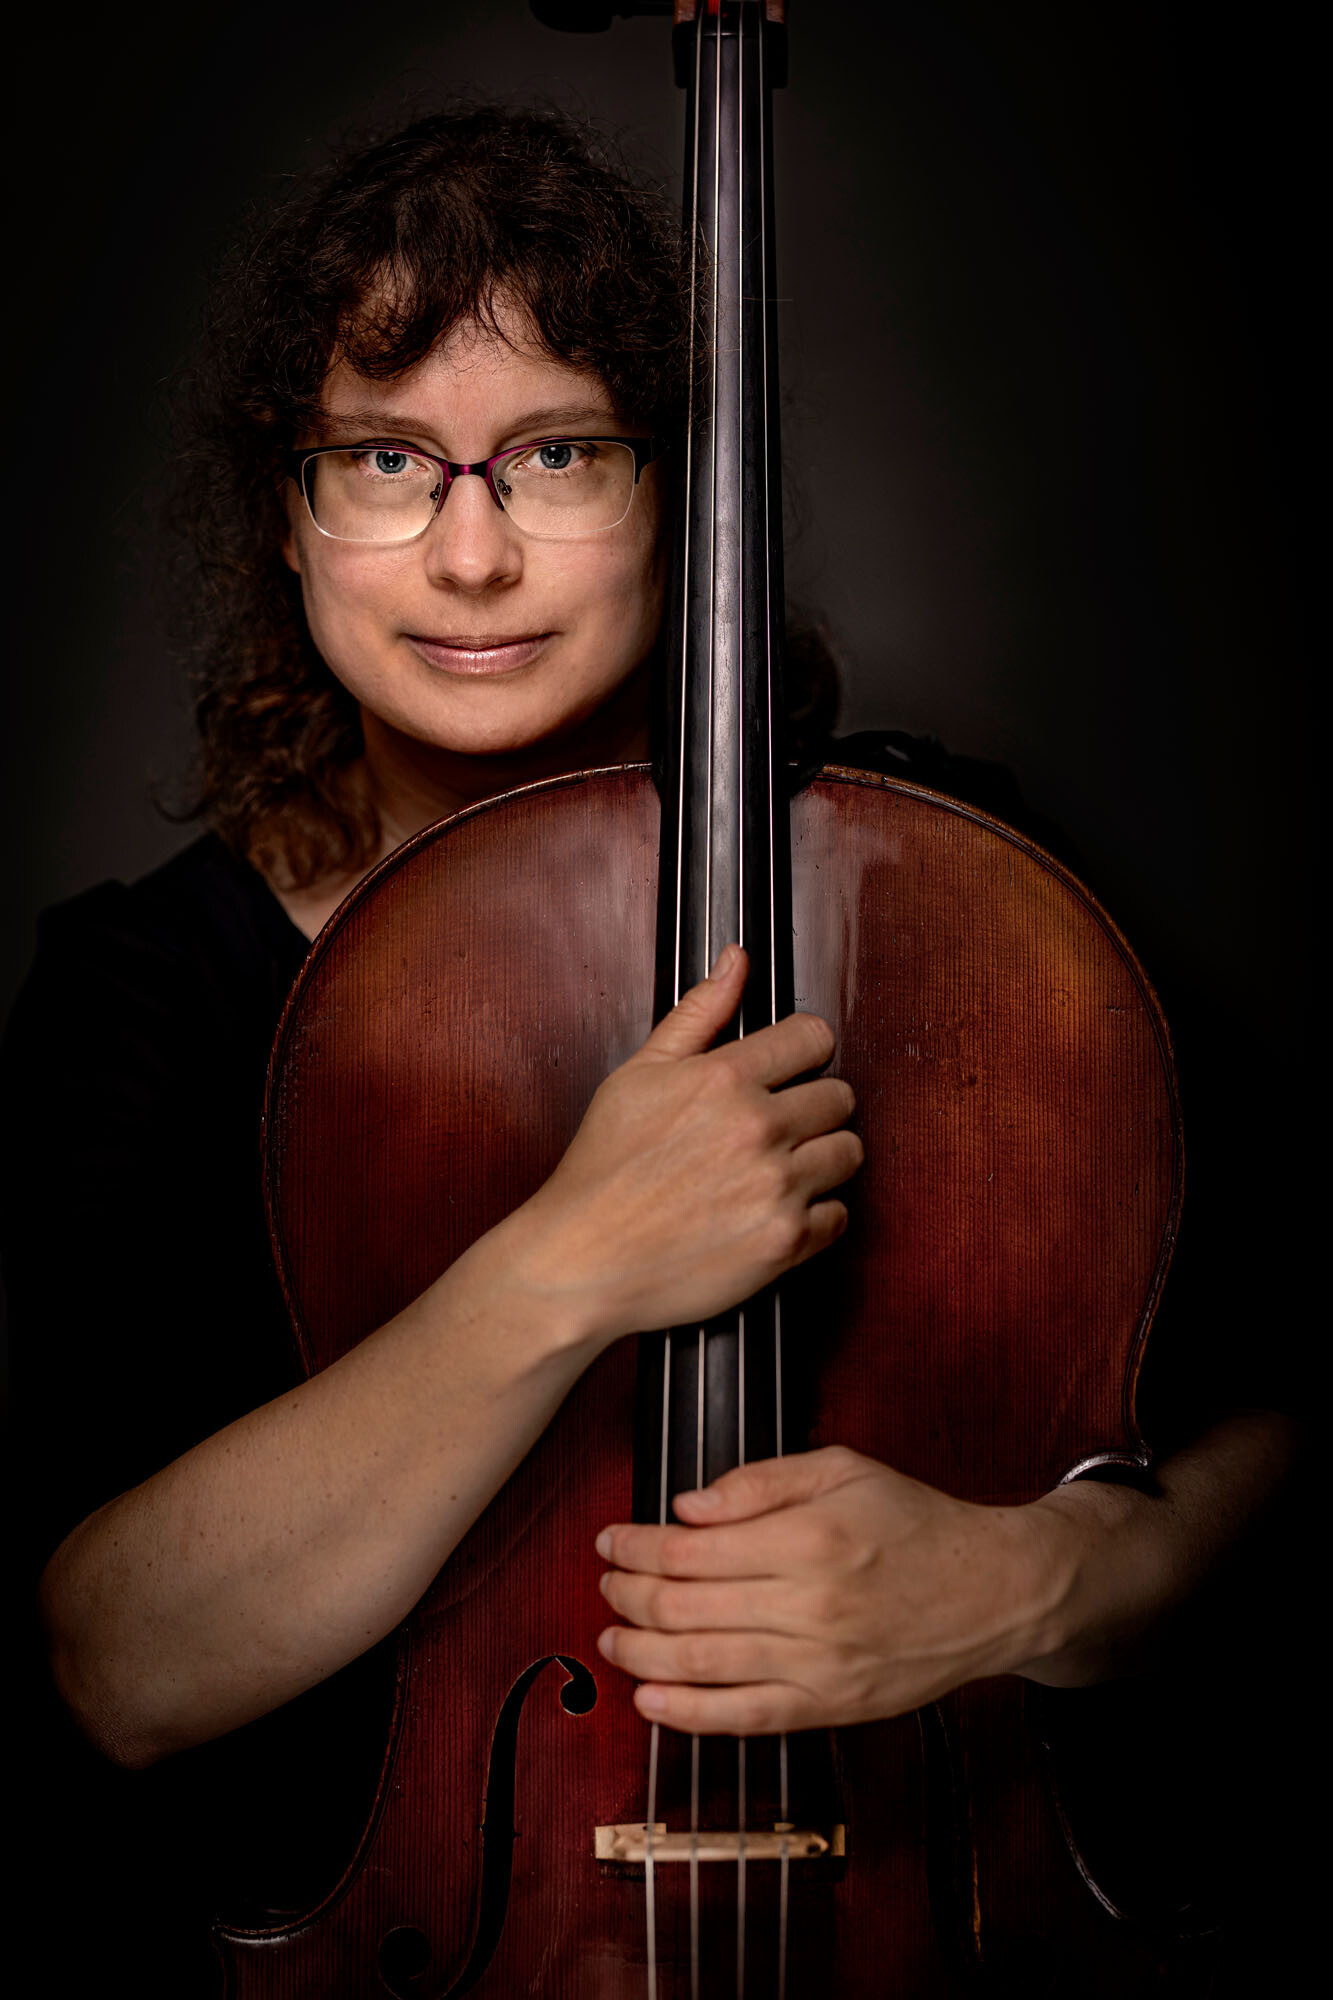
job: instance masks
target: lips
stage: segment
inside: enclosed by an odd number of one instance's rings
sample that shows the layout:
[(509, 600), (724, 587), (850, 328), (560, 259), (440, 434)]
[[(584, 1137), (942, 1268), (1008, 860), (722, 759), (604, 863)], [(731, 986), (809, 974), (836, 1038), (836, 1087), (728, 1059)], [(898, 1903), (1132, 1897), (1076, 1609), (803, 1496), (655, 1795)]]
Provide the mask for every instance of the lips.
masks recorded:
[(440, 636), (408, 635), (409, 642), (421, 657), (433, 666), (452, 673), (479, 675), (503, 673), (524, 665), (536, 656), (552, 635), (548, 632), (534, 635), (456, 635)]

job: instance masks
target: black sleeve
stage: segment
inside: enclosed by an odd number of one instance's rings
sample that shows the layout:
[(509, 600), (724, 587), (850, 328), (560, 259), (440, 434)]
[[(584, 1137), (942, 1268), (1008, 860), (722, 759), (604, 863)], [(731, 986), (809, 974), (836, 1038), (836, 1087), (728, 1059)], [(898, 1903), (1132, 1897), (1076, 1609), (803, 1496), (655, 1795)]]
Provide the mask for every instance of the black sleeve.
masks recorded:
[[(300, 1374), (263, 1223), (259, 1124), (269, 1041), (303, 942), (259, 911), (230, 863), (194, 851), (173, 873), (130, 888), (108, 883), (43, 918), (35, 963), (14, 1011), (0, 1059), (5, 1135), (4, 1257), (15, 1353), (16, 1467), (21, 1564), (30, 1594), (52, 1549), (86, 1515), (293, 1383)], [(132, 1965), (136, 1994), (181, 2000), (214, 1993), (216, 1968), (206, 1939), (210, 1916), (300, 1908), (327, 1886), (351, 1850), (378, 1764), (394, 1660), (391, 1642), (276, 1714), (143, 1773), (113, 1769), (82, 1740), (48, 1687), (35, 1616), (22, 1630), (41, 1789), (24, 1807), (32, 1882), (28, 1901), (57, 1935), (65, 1906), (76, 1907), (106, 1962)]]
[(28, 1522), (32, 1553), (40, 1562), (78, 1520), (296, 1379), (295, 1357), (266, 1244), (260, 1197), (259, 1138), (268, 1009), (243, 1012), (193, 943), (144, 918), (133, 892), (110, 883), (43, 919), (35, 965), (18, 1001), (5, 1042), (2, 1081), (6, 1128), (5, 1269), (16, 1355), (16, 1392), (29, 1463)]

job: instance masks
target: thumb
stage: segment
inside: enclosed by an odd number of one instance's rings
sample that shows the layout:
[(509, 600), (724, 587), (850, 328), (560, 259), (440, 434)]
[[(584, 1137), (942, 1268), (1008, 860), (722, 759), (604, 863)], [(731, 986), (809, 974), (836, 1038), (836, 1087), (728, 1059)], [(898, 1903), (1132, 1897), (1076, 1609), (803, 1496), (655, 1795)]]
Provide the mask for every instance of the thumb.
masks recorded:
[(676, 1516), (690, 1525), (702, 1526), (747, 1519), (814, 1499), (863, 1475), (870, 1465), (860, 1455), (844, 1447), (827, 1448), (754, 1462), (728, 1471), (706, 1487), (684, 1491), (673, 1498)]
[(748, 972), (748, 956), (735, 944), (728, 944), (717, 958), (706, 979), (687, 991), (651, 1032), (638, 1053), (640, 1057), (677, 1060), (706, 1051), (737, 1010)]

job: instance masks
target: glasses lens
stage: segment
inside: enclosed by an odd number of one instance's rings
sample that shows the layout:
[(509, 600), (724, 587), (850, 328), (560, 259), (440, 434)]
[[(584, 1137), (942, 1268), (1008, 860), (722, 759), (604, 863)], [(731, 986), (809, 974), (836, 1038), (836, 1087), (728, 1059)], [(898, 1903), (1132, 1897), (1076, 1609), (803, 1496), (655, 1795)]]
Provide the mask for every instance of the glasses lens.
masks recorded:
[(538, 537), (558, 538), (594, 532), (617, 525), (627, 514), (634, 493), (634, 454), (630, 445), (570, 439), (530, 446), (498, 461), (494, 468), (495, 487), (510, 518), (523, 532)]
[(363, 542), (392, 542), (412, 539), (428, 526), (434, 514), (442, 477), (438, 465), (398, 448), (367, 446), (350, 450), (324, 451), (305, 460), (303, 482), (308, 505), (317, 527), (332, 538)]

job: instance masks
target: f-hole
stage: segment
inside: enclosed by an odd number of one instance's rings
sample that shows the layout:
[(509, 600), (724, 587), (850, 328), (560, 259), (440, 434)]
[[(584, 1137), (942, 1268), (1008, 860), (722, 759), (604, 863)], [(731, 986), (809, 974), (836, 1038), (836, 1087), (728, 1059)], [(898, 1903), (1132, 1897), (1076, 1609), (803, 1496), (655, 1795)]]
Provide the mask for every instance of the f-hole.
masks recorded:
[(537, 1660), (519, 1676), (502, 1705), (492, 1739), (482, 1827), (481, 1878), (476, 1929), (471, 1953), (459, 1977), (447, 1988), (428, 1993), (420, 1983), (428, 1971), (432, 1954), (430, 1941), (412, 1927), (394, 1927), (381, 1940), (378, 1957), (380, 1976), (394, 2000), (455, 2000), (477, 1985), (494, 1955), (506, 1917), (515, 1840), (514, 1803), (517, 1744), (521, 1714), (531, 1688), (547, 1667), (558, 1663), (567, 1673), (558, 1698), (569, 1715), (586, 1715), (595, 1705), (598, 1691), (592, 1672), (569, 1656), (550, 1655)]

